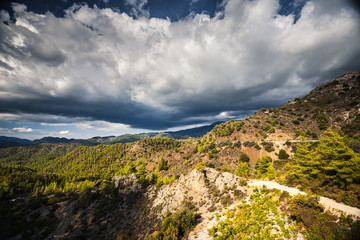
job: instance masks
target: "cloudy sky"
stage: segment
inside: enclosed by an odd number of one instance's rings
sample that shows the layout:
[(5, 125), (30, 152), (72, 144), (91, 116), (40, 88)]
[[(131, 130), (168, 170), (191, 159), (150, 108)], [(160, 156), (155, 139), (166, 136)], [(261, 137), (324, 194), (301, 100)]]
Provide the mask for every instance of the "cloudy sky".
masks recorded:
[(76, 138), (179, 129), (206, 124), (221, 120), (244, 117), (263, 107), (277, 107), (296, 97), (302, 97), (313, 88), (347, 72), (360, 70), (360, 27), (359, 6), (356, 1), (336, 0), (122, 0), (77, 1), (70, 0), (22, 0), (15, 2), (1, 1), (0, 18), (0, 135), (33, 139), (45, 136), (56, 136)]

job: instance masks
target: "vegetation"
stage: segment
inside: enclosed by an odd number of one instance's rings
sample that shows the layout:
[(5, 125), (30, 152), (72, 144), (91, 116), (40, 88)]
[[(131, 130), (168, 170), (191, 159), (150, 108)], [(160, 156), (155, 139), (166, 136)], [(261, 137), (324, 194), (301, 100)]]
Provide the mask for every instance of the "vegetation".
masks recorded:
[(257, 177), (261, 178), (265, 178), (274, 179), (275, 177), (275, 170), (272, 164), (272, 160), (271, 157), (267, 156), (263, 156), (257, 160), (255, 166), (255, 173)]
[(227, 136), (231, 135), (234, 131), (240, 131), (244, 125), (245, 123), (242, 121), (241, 121), (232, 120), (225, 123), (220, 123), (222, 124), (216, 125), (213, 129), (213, 131), (217, 137)]
[(328, 125), (328, 120), (325, 114), (323, 113), (319, 113), (315, 115), (315, 118), (318, 124), (319, 129), (322, 130), (327, 129)]
[(239, 159), (241, 162), (246, 162), (247, 164), (250, 160), (250, 158), (248, 157), (249, 156), (244, 153), (241, 153)]
[(216, 225), (209, 230), (209, 234), (216, 240), (225, 239), (295, 239), (303, 236), (307, 239), (317, 239), (321, 240), (334, 239), (357, 239), (360, 228), (360, 221), (355, 221), (350, 217), (341, 216), (340, 220), (329, 212), (324, 210), (323, 206), (319, 203), (319, 197), (311, 195), (298, 195), (294, 197), (290, 197), (288, 193), (277, 190), (269, 190), (264, 187), (260, 189), (255, 189), (252, 195), (250, 195), (248, 202), (244, 201), (235, 208), (230, 209), (221, 214), (222, 218), (220, 221), (220, 213), (215, 213), (213, 216), (219, 219)]
[(289, 158), (289, 153), (288, 155), (284, 149), (280, 149), (279, 151), (278, 158), (284, 160), (285, 160)]
[[(36, 195), (48, 195), (57, 193), (80, 192), (84, 190), (109, 181), (115, 175), (125, 175), (134, 173), (138, 176), (140, 183), (144, 186), (151, 184), (161, 185), (167, 183), (173, 182), (178, 176), (170, 176), (160, 177), (157, 172), (153, 171), (149, 172), (146, 168), (145, 158), (149, 156), (149, 154), (166, 149), (175, 149), (182, 146), (183, 142), (178, 140), (166, 139), (146, 139), (137, 143), (143, 150), (135, 152), (129, 150), (135, 143), (124, 144), (104, 145), (99, 145), (91, 147), (85, 146), (79, 146), (73, 149), (77, 145), (69, 144), (42, 144), (36, 147), (32, 146), (1, 149), (5, 157), (1, 159), (0, 172), (0, 199), (11, 197), (15, 193), (30, 193)], [(159, 170), (168, 170), (168, 162), (161, 158), (159, 162)], [(19, 167), (19, 163), (28, 167)]]
[(324, 137), (320, 138), (318, 144), (304, 141), (297, 145), (297, 150), (294, 156), (294, 162), (288, 167), (289, 173), (287, 176), (287, 183), (291, 185), (300, 184), (304, 188), (308, 188), (315, 192), (335, 199), (342, 202), (355, 206), (360, 206), (360, 201), (358, 193), (360, 192), (359, 184), (360, 182), (360, 155), (349, 147), (349, 140), (341, 132), (327, 131)]
[(176, 240), (181, 239), (185, 235), (187, 231), (191, 230), (195, 225), (196, 221), (196, 217), (192, 207), (185, 206), (184, 208), (173, 213), (167, 212), (166, 216), (161, 225), (161, 231), (156, 231), (151, 235), (145, 239), (152, 240)]
[(273, 147), (273, 143), (271, 142), (263, 142), (262, 141), (261, 146), (262, 144), (267, 152), (271, 152), (275, 150)]
[[(243, 203), (239, 205), (234, 209), (231, 209), (224, 213), (225, 219), (218, 222), (217, 225), (209, 230), (210, 235), (216, 240), (235, 239), (272, 239), (295, 238), (300, 232), (295, 222), (287, 219), (279, 210), (279, 203), (276, 199), (275, 192), (270, 192), (265, 188), (260, 189), (256, 189), (249, 199), (249, 203)], [(218, 215), (214, 214), (216, 218)]]
[(235, 171), (235, 175), (242, 177), (250, 177), (251, 175), (250, 167), (248, 162), (243, 162), (239, 164)]
[(338, 240), (357, 239), (360, 228), (359, 222), (354, 222), (352, 218), (349, 215), (348, 217), (342, 216), (339, 219), (328, 211), (324, 211), (324, 207), (319, 203), (319, 197), (311, 195), (298, 195), (288, 201), (290, 218), (294, 220), (299, 224), (303, 224), (306, 229), (306, 235), (308, 239), (320, 239), (329, 240), (327, 239)]
[(158, 169), (159, 171), (163, 170), (167, 170), (168, 168), (168, 162), (163, 159), (165, 158), (161, 158), (158, 164)]

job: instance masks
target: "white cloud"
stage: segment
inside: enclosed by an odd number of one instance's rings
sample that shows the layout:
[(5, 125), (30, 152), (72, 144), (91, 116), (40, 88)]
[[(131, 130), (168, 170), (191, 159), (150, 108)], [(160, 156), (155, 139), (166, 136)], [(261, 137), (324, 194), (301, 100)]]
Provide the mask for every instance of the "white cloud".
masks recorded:
[(73, 124), (79, 129), (84, 130), (107, 131), (110, 132), (113, 131), (120, 130), (124, 130), (129, 129), (129, 126), (123, 124), (106, 122), (107, 121), (89, 121), (85, 122), (82, 122)]
[[(49, 13), (41, 15), (26, 11), (26, 6), (14, 5), (17, 18), (16, 24), (0, 24), (0, 60), (6, 64), (0, 64), (0, 113), (0, 118), (11, 118), (10, 111), (26, 112), (21, 116), (30, 117), (39, 113), (45, 116), (60, 116), (47, 123), (72, 123), (63, 120), (67, 115), (70, 119), (76, 117), (87, 123), (76, 125), (85, 129), (104, 129), (134, 127), (151, 127), (158, 121), (157, 129), (189, 124), (196, 124), (225, 112), (245, 111), (263, 107), (277, 105), (306, 93), (316, 85), (351, 70), (357, 70), (360, 63), (360, 16), (341, 0), (315, 0), (307, 2), (298, 21), (294, 24), (294, 15), (282, 16), (277, 14), (278, 0), (241, 1), (231, 0), (226, 3), (223, 17), (218, 16), (211, 18), (205, 14), (197, 14), (174, 23), (167, 19), (143, 18), (134, 19), (126, 14), (107, 9), (92, 8), (76, 5), (68, 10), (64, 18), (57, 18)], [(148, 1), (127, 0), (139, 15)], [(109, 122), (119, 122), (114, 125), (105, 125)], [(1, 13), (1, 18), (7, 18), (7, 14)], [(100, 121), (91, 123), (93, 119)]]
[(150, 15), (149, 11), (145, 9), (146, 4), (147, 6), (148, 0), (125, 0), (125, 4), (132, 7), (130, 14), (131, 14), (137, 18), (140, 17), (147, 17), (147, 19)]
[(128, 130), (130, 129), (130, 126), (128, 125), (117, 123), (113, 123), (105, 121), (95, 120), (87, 120), (79, 118), (80, 119), (76, 119), (68, 118), (70, 119), (63, 118), (62, 120), (65, 120), (65, 122), (48, 123), (44, 122), (41, 123), (42, 126), (56, 127), (73, 126), (81, 130), (88, 130), (103, 131), (107, 131)]
[(66, 135), (70, 134), (70, 132), (65, 130), (66, 131), (61, 131), (58, 133), (62, 135)]
[(31, 128), (25, 127), (17, 127), (12, 129), (15, 131), (22, 132), (31, 132), (35, 131)]

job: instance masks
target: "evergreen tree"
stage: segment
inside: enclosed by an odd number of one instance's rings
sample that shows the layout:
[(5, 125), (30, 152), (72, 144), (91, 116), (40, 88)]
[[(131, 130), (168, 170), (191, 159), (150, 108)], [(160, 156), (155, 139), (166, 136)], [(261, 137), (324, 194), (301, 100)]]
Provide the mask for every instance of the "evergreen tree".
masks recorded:
[(284, 160), (289, 158), (289, 154), (287, 154), (285, 150), (281, 149), (279, 152), (278, 158), (281, 159), (283, 159)]

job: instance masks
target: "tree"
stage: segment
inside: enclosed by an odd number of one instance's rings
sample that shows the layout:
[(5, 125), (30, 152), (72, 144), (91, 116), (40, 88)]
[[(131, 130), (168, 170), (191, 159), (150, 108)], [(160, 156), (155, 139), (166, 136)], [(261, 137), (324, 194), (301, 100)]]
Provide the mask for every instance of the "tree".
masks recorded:
[(249, 163), (245, 162), (243, 162), (239, 164), (235, 171), (235, 175), (242, 177), (249, 177), (251, 173), (250, 172)]
[(287, 154), (285, 150), (281, 149), (279, 152), (278, 158), (281, 159), (283, 159), (284, 160), (289, 158), (289, 154)]
[(295, 172), (298, 176), (308, 178), (309, 176), (314, 178), (316, 177), (319, 181), (323, 182), (327, 181), (333, 184), (337, 184), (341, 186), (345, 186), (353, 182), (360, 182), (360, 156), (351, 149), (347, 144), (347, 139), (343, 136), (341, 132), (327, 131), (324, 137), (320, 138), (319, 142), (317, 146), (313, 146), (308, 142), (302, 142), (298, 144), (296, 154), (293, 156), (296, 164), (295, 168)]
[(271, 157), (267, 156), (263, 156), (257, 160), (255, 165), (256, 175), (259, 177), (267, 177), (271, 178), (275, 177), (275, 170), (272, 165), (272, 161)]
[(247, 164), (250, 160), (250, 159), (247, 154), (243, 153), (241, 153), (239, 158), (241, 162), (246, 162)]
[(158, 164), (158, 169), (159, 171), (163, 170), (167, 170), (168, 168), (168, 162), (163, 159), (165, 158), (161, 158), (159, 163)]

